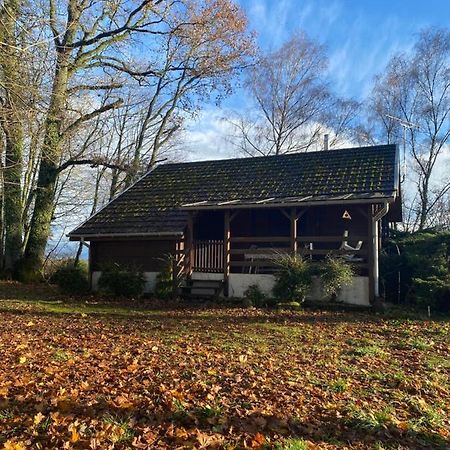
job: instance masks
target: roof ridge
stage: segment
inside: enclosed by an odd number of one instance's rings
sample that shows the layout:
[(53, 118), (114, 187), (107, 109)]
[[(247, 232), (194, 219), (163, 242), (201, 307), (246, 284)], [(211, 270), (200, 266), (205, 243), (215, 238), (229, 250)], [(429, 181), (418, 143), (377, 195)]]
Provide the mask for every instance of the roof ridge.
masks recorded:
[(287, 153), (276, 155), (248, 156), (230, 158), (210, 159), (192, 161), (170, 162), (163, 163), (158, 165), (157, 168), (162, 167), (173, 166), (180, 165), (178, 166), (211, 163), (217, 163), (233, 161), (251, 160), (255, 159), (259, 160), (263, 159), (297, 157), (301, 156), (314, 155), (325, 153), (338, 153), (342, 152), (374, 150), (375, 149), (396, 147), (398, 144), (376, 144), (378, 145), (373, 145), (350, 147), (323, 150), (319, 150)]

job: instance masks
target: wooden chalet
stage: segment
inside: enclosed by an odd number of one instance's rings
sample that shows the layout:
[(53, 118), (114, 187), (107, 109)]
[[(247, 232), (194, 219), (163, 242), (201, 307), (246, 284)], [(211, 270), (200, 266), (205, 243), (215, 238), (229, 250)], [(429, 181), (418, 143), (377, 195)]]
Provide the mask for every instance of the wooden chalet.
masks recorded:
[[(379, 294), (379, 252), (390, 222), (402, 221), (397, 146), (385, 145), (275, 156), (167, 164), (158, 166), (68, 235), (71, 240), (89, 241), (89, 269), (94, 290), (104, 264), (113, 263), (140, 268), (147, 278), (146, 291), (151, 292), (155, 285), (157, 275), (163, 268), (168, 254), (173, 256), (175, 280), (181, 280), (183, 292), (194, 294), (201, 292), (240, 297), (252, 283), (269, 293), (273, 285), (276, 260), (280, 253), (298, 253), (319, 262), (329, 254), (340, 255), (355, 267), (354, 283), (341, 292), (341, 301), (369, 305)], [(320, 297), (320, 285), (310, 294), (314, 298)]]

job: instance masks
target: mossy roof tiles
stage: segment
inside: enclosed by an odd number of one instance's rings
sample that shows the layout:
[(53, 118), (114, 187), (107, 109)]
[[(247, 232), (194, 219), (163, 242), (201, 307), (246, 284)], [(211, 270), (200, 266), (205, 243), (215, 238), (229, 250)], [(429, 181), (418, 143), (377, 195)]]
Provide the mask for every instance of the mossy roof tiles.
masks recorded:
[(70, 234), (74, 236), (93, 236), (91, 235), (173, 233), (182, 231), (186, 222), (186, 213), (181, 207), (200, 202), (212, 205), (224, 202), (235, 201), (241, 204), (248, 204), (269, 199), (274, 204), (288, 198), (309, 197), (318, 201), (334, 196), (350, 194), (359, 198), (378, 196), (391, 196), (397, 187), (396, 145), (375, 146), (265, 157), (218, 160), (160, 165), (145, 176)]

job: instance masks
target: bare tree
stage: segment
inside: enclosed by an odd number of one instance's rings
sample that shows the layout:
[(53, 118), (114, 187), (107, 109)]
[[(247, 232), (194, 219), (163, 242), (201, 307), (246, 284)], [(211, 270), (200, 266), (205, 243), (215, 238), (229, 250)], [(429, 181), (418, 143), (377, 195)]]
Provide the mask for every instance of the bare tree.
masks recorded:
[(380, 126), (380, 138), (389, 142), (400, 140), (399, 124), (387, 116), (393, 116), (418, 125), (420, 128), (409, 128), (406, 135), (407, 145), (410, 151), (409, 158), (413, 172), (410, 180), (417, 190), (417, 195), (411, 195), (412, 203), (408, 206), (414, 213), (411, 217), (419, 230), (436, 224), (433, 218), (438, 217), (432, 212), (450, 192), (450, 177), (447, 172), (439, 174), (438, 164), (450, 142), (450, 31), (446, 29), (429, 29), (420, 33), (417, 43), (411, 53), (398, 55), (392, 58), (385, 73), (378, 77), (372, 94), (371, 109), (374, 113), (374, 118)]
[[(6, 0), (0, 7), (0, 123), (1, 188), (0, 215), (1, 249), (9, 270), (15, 269), (16, 276), (22, 279), (39, 278), (49, 237), (58, 242), (52, 232), (66, 228), (68, 217), (94, 211), (162, 159), (174, 156), (178, 134), (187, 118), (195, 114), (207, 100), (219, 100), (231, 91), (235, 76), (253, 53), (253, 36), (248, 33), (246, 16), (233, 0), (119, 0), (115, 1), (65, 0)], [(96, 177), (89, 177), (89, 171), (96, 172)]]
[[(62, 186), (70, 185), (70, 177), (59, 178), (74, 166), (103, 167), (116, 172), (120, 179), (114, 190), (131, 183), (141, 170), (154, 164), (163, 148), (169, 146), (187, 112), (191, 112), (212, 92), (227, 92), (232, 83), (232, 76), (251, 52), (252, 40), (246, 30), (246, 20), (241, 10), (230, 0), (135, 0), (101, 1), (77, 0), (26, 2), (36, 21), (36, 28), (27, 29), (23, 40), (18, 41), (18, 25), (24, 18), (20, 0), (7, 0), (1, 10), (9, 8), (2, 21), (0, 46), (9, 50), (12, 58), (2, 60), (0, 87), (3, 91), (2, 99), (8, 100), (2, 117), (11, 119), (17, 125), (18, 101), (6, 81), (18, 78), (19, 59), (34, 52), (46, 56), (40, 59), (46, 68), (40, 80), (40, 94), (30, 106), (40, 118), (25, 130), (15, 127), (16, 135), (11, 135), (12, 125), (2, 120), (3, 136), (13, 136), (8, 149), (8, 160), (16, 160), (2, 169), (2, 184), (5, 201), (11, 203), (10, 193), (20, 200), (14, 218), (12, 209), (3, 228), (7, 248), (14, 249), (14, 259), (23, 254), (18, 274), (23, 280), (39, 277), (52, 222), (55, 216)], [(135, 136), (128, 148), (118, 145), (117, 160), (98, 147), (81, 145), (83, 133), (89, 133), (99, 117), (108, 118), (110, 113), (123, 107), (125, 99), (131, 101), (129, 111), (138, 112), (138, 130), (127, 129), (128, 137)], [(4, 189), (8, 186), (16, 186), (16, 191)], [(21, 227), (15, 231), (8, 223)], [(117, 144), (116, 137), (112, 135), (112, 143)], [(6, 77), (9, 68), (15, 69)], [(23, 150), (22, 140), (28, 148)], [(7, 114), (8, 107), (14, 114)], [(8, 177), (16, 177), (11, 183)]]
[(277, 154), (305, 151), (315, 146), (323, 133), (335, 130), (331, 143), (336, 144), (353, 119), (358, 106), (356, 102), (336, 99), (331, 93), (326, 78), (327, 59), (323, 47), (302, 34), (295, 35), (279, 49), (260, 58), (249, 70), (245, 86), (255, 106), (231, 121), (236, 132), (232, 139), (233, 143), (245, 154), (252, 156)]

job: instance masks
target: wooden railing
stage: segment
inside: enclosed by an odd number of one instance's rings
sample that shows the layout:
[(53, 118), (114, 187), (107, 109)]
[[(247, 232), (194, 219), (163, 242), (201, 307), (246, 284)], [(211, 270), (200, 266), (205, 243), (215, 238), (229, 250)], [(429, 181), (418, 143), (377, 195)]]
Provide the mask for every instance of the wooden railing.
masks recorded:
[(194, 253), (193, 270), (200, 272), (213, 272), (218, 273), (223, 272), (224, 254), (224, 242), (221, 240), (199, 240), (194, 242)]
[[(289, 237), (283, 236), (255, 237), (235, 237), (231, 236), (231, 244), (229, 253), (231, 272), (258, 273), (269, 273), (274, 271), (278, 265), (277, 260), (280, 255), (292, 253), (292, 243)], [(322, 260), (326, 255), (344, 256), (350, 262), (361, 268), (367, 267), (368, 249), (368, 240), (367, 236), (352, 235), (347, 237), (343, 236), (297, 236), (296, 241), (297, 253), (315, 260)], [(192, 253), (188, 249), (182, 252), (187, 259), (192, 255), (192, 271), (219, 273), (224, 272), (224, 240), (198, 240), (193, 243)], [(363, 244), (358, 250), (350, 250), (342, 248), (342, 243), (347, 242), (350, 246), (355, 245), (361, 240)], [(179, 267), (183, 264), (179, 260)]]

